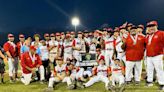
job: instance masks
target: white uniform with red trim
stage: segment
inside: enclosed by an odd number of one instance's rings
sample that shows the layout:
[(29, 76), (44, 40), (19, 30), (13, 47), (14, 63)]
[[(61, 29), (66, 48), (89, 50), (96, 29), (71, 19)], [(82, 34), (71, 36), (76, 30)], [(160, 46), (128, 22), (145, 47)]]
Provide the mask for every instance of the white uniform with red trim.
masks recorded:
[(85, 82), (85, 87), (88, 87), (94, 84), (95, 83), (100, 81), (105, 83), (105, 87), (108, 87), (109, 80), (107, 76), (108, 72), (108, 67), (105, 65), (99, 65), (96, 70), (97, 74), (97, 75), (92, 77), (86, 84)]
[(67, 41), (65, 40), (63, 44), (64, 52), (64, 62), (66, 62), (67, 58), (72, 59), (72, 55), (73, 51), (72, 46), (73, 45), (72, 41)]
[(71, 75), (70, 76), (72, 80), (76, 80), (74, 79), (79, 80), (83, 79), (83, 75), (88, 75), (89, 77), (93, 74), (89, 71), (85, 71), (84, 68), (76, 67), (78, 68), (74, 68), (71, 72)]
[(84, 40), (88, 46), (89, 45), (91, 44), (91, 38), (87, 37), (85, 37)]
[(109, 38), (106, 38), (105, 41), (105, 63), (108, 67), (109, 66), (112, 59), (112, 58), (114, 51), (114, 40), (113, 36)]
[[(66, 82), (68, 87), (70, 85), (72, 84), (71, 78), (68, 76), (66, 76), (66, 72), (68, 72), (68, 69), (66, 65), (64, 64), (60, 65), (62, 66), (57, 65), (56, 67), (55, 65), (55, 69), (54, 72), (58, 75), (57, 76), (56, 76), (51, 75), (51, 79), (50, 77), (48, 87), (53, 87), (54, 82)], [(61, 81), (59, 78), (60, 77), (56, 77), (59, 75), (60, 76), (64, 77), (62, 79)]]
[(59, 46), (59, 42), (58, 42), (54, 40), (50, 40), (49, 43), (49, 47), (55, 46), (50, 50), (49, 54), (49, 58), (50, 62), (54, 62), (54, 60), (57, 55)]
[(113, 63), (112, 63), (110, 67), (111, 67), (112, 76), (111, 77), (112, 81), (111, 79), (112, 83), (112, 85), (115, 86), (115, 83), (119, 83), (119, 86), (122, 86), (120, 85), (125, 83), (125, 79), (122, 73), (122, 68), (124, 68), (120, 66)]
[[(76, 50), (73, 50), (73, 55), (74, 57), (78, 62), (82, 60), (81, 54), (80, 51)], [(82, 50), (82, 43), (80, 39), (79, 38), (75, 38), (73, 42), (73, 46), (78, 47), (76, 48), (81, 48)]]
[(126, 60), (125, 53), (121, 46), (122, 46), (123, 43), (121, 37), (119, 35), (116, 40), (116, 47), (115, 47), (117, 54), (117, 59), (124, 61), (124, 64)]
[(89, 52), (89, 53), (94, 54), (96, 53), (96, 44), (93, 43), (89, 45), (89, 49), (90, 47)]

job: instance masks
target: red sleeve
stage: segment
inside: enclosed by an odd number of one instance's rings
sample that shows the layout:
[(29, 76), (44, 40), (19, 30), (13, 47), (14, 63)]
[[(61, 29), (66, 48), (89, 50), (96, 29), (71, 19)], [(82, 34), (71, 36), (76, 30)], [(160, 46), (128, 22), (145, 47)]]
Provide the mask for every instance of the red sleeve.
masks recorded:
[(75, 46), (76, 45), (76, 41), (74, 40), (73, 39), (73, 44), (71, 45)]
[(112, 72), (111, 71), (111, 67), (108, 67), (107, 72), (108, 73)]
[(5, 43), (3, 46), (5, 52), (9, 51), (10, 44), (9, 43)]
[(56, 66), (54, 69), (54, 73), (56, 73)]
[(26, 57), (25, 54), (26, 53), (22, 54), (21, 59), (21, 65), (24, 69), (26, 66), (25, 61)]

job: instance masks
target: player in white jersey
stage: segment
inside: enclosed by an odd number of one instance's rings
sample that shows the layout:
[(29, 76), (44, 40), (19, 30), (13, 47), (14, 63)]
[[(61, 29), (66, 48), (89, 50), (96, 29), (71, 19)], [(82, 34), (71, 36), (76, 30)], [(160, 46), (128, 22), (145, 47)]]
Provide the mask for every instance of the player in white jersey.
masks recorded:
[(59, 45), (57, 41), (55, 41), (55, 34), (51, 33), (53, 34), (50, 34), (51, 38), (50, 37), (51, 40), (49, 42), (49, 59), (51, 63), (56, 64), (55, 61), (56, 56), (57, 58), (58, 53)]
[(84, 80), (84, 78), (90, 78), (92, 75), (91, 71), (85, 71), (84, 68), (78, 67), (80, 66), (75, 66), (75, 63), (73, 61), (69, 61), (68, 63), (67, 61), (67, 66), (70, 73), (70, 76), (74, 85), (76, 85), (76, 87), (84, 88), (84, 85), (83, 87), (82, 83)]
[(50, 91), (48, 90), (52, 91), (53, 89), (54, 83), (62, 82), (66, 82), (68, 87), (68, 89), (73, 89), (74, 88), (74, 84), (73, 86), (72, 83), (71, 78), (67, 75), (69, 75), (68, 68), (66, 65), (66, 64), (63, 63), (63, 59), (60, 57), (59, 56), (56, 60), (57, 64), (57, 66), (55, 66), (54, 72), (52, 74), (50, 80), (49, 78), (48, 89), (46, 90)]
[(114, 59), (110, 66), (111, 70), (111, 76), (112, 86), (114, 86), (114, 90), (116, 90), (117, 86), (116, 87), (116, 83), (120, 84), (118, 86), (120, 91), (118, 92), (123, 92), (125, 85), (125, 77), (124, 79), (125, 71), (125, 67), (123, 63), (121, 63), (123, 62), (118, 59)]
[(81, 53), (80, 52), (82, 49), (82, 32), (78, 32), (78, 38), (75, 38), (73, 42), (73, 56), (77, 61), (78, 62), (82, 60), (81, 57)]
[(112, 36), (110, 36), (104, 40), (105, 48), (105, 63), (108, 67), (109, 66), (111, 61), (112, 61), (112, 57), (114, 52), (114, 37)]
[(66, 34), (66, 39), (65, 39), (63, 44), (64, 54), (64, 61), (66, 64), (67, 59), (72, 59), (73, 48), (72, 47), (73, 44), (71, 40), (70, 39), (70, 34)]
[(90, 45), (89, 46), (89, 53), (92, 54), (96, 54), (96, 45), (94, 41), (92, 40)]
[(93, 70), (93, 74), (94, 74), (96, 75), (92, 77), (88, 82), (84, 84), (84, 87), (88, 87), (94, 84), (95, 83), (100, 81), (105, 83), (105, 86), (106, 90), (109, 90), (109, 82), (110, 82), (108, 78), (109, 72), (110, 71), (108, 65), (107, 67), (104, 63), (104, 59), (100, 59), (99, 64), (97, 68)]
[(117, 55), (117, 57), (116, 58), (124, 62), (125, 65), (126, 58), (125, 57), (125, 53), (121, 46), (122, 46), (123, 42), (122, 43), (122, 39), (119, 34), (120, 34), (119, 31), (120, 30), (116, 30), (114, 31), (114, 35), (115, 43), (114, 41), (115, 52)]

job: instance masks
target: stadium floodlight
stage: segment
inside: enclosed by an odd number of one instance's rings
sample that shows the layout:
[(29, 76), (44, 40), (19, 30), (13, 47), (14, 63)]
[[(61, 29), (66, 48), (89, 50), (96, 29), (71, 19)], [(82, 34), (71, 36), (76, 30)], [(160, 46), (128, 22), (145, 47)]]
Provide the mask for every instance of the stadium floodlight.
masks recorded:
[(78, 17), (73, 17), (72, 20), (72, 24), (75, 28), (75, 32), (76, 32), (76, 28), (80, 23), (80, 21)]

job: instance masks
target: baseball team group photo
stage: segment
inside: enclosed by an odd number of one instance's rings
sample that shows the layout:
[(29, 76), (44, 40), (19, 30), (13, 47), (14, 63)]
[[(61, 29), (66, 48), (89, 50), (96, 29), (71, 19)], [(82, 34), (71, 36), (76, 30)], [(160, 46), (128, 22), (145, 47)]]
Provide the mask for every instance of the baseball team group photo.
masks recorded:
[[(89, 1), (74, 0), (66, 1), (51, 0), (35, 1), (22, 1), (16, 0), (9, 3), (4, 1), (0, 5), (0, 73), (0, 92), (164, 92), (164, 36), (162, 15), (162, 11), (157, 11), (151, 15), (145, 15), (149, 13), (149, 8), (153, 12), (153, 8), (144, 7), (147, 12), (143, 12), (137, 13), (136, 18), (124, 17), (124, 10), (128, 16), (128, 14), (134, 14), (134, 16), (139, 9), (134, 7), (134, 12), (130, 11), (130, 7), (125, 8), (121, 11), (119, 7), (112, 6), (111, 2), (116, 5), (117, 1), (109, 0), (91, 2)], [(160, 1), (158, 3), (153, 0), (151, 0), (144, 5), (159, 5), (156, 9), (161, 9), (162, 3), (160, 7)], [(109, 12), (104, 14), (104, 12), (107, 12), (111, 10), (122, 12), (121, 14)], [(122, 1), (122, 4), (136, 6), (128, 0), (127, 4)], [(108, 2), (110, 9), (106, 8), (105, 4)], [(86, 6), (95, 7), (96, 4), (100, 8), (90, 8)], [(75, 9), (73, 13), (74, 16), (71, 15), (72, 9)], [(51, 16), (51, 14), (54, 14), (55, 18)], [(141, 4), (139, 1), (135, 4)], [(119, 16), (123, 17), (120, 20)], [(74, 5), (74, 8), (70, 5)], [(100, 24), (104, 24), (99, 27)]]

